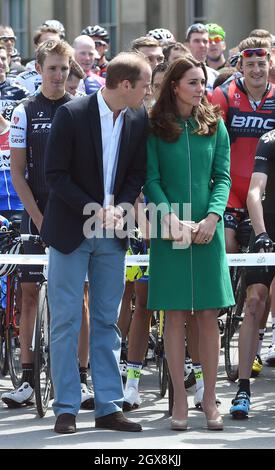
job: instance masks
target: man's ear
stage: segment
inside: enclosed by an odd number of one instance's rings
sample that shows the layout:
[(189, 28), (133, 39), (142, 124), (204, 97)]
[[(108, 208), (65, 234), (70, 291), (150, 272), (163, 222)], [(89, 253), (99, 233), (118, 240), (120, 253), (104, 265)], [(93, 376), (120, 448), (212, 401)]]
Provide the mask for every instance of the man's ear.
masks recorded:
[(42, 69), (39, 63), (38, 65), (38, 62), (35, 62), (35, 69), (37, 73), (41, 75), (42, 71)]

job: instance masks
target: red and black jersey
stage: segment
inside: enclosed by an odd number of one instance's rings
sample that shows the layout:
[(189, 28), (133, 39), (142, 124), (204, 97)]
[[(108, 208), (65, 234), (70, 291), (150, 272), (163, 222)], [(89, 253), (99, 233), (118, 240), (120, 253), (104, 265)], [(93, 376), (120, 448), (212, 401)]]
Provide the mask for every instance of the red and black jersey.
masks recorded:
[(242, 78), (237, 79), (230, 80), (215, 89), (212, 98), (212, 104), (220, 104), (223, 111), (223, 115), (229, 135), (231, 143), (231, 171), (232, 185), (229, 197), (228, 207), (242, 208), (246, 207), (246, 199), (253, 168), (256, 148), (259, 138), (265, 133), (275, 128), (275, 86), (269, 83), (259, 105), (251, 103), (244, 87)]

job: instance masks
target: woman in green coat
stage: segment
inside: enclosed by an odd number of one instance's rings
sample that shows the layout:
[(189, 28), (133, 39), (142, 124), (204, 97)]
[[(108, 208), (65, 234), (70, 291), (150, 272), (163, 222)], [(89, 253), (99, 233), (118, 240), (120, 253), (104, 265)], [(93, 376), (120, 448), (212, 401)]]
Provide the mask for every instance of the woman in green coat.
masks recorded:
[(199, 332), (199, 354), (203, 368), (204, 382), (203, 407), (209, 430), (223, 430), (223, 422), (216, 405), (215, 389), (219, 356), (219, 332), (217, 319), (218, 309), (235, 304), (234, 300), (225, 251), (223, 217), (231, 184), (229, 173), (230, 149), (228, 135), (218, 108), (210, 105), (204, 95), (207, 75), (203, 64), (189, 56), (175, 61), (170, 67), (163, 82), (160, 95), (151, 113), (151, 133), (148, 140), (148, 152), (147, 177), (144, 192), (149, 201), (149, 210), (152, 223), (152, 232), (150, 254), (150, 273), (148, 309), (165, 309), (165, 350), (174, 389), (174, 404), (171, 425), (172, 429), (183, 430), (187, 428), (188, 403), (184, 384), (185, 326), (187, 315), (196, 313)]

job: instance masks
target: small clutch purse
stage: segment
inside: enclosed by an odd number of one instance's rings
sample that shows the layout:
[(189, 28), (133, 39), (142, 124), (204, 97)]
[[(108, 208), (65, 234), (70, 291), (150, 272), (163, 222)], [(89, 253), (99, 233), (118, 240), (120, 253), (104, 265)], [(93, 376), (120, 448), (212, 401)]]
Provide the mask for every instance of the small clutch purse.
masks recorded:
[[(162, 234), (161, 238), (164, 240), (166, 240), (175, 241), (173, 236), (172, 235), (170, 226), (166, 225), (168, 226), (162, 227)], [(186, 227), (190, 228), (191, 232), (195, 230), (196, 230), (198, 224), (193, 221), (183, 221), (181, 220), (182, 225), (186, 226)]]

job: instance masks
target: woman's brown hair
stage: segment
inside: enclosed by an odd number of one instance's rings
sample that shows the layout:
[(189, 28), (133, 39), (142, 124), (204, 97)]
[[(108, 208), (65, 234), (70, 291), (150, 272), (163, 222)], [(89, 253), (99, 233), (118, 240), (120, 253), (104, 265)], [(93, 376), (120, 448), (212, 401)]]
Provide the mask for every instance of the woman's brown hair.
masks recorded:
[[(179, 137), (182, 132), (182, 126), (179, 120), (180, 116), (174, 91), (175, 83), (176, 85), (190, 68), (199, 67), (204, 71), (205, 80), (207, 81), (207, 74), (205, 66), (202, 62), (197, 61), (192, 55), (177, 59), (169, 66), (161, 86), (161, 91), (158, 99), (152, 109), (150, 114), (151, 128), (152, 132), (157, 136), (168, 142), (175, 142)], [(220, 107), (211, 105), (204, 95), (198, 107), (194, 107), (192, 111), (192, 115), (198, 125), (194, 132), (200, 135), (212, 135), (216, 132), (219, 118), (221, 115)]]

